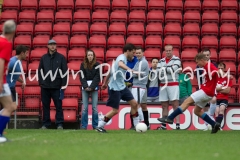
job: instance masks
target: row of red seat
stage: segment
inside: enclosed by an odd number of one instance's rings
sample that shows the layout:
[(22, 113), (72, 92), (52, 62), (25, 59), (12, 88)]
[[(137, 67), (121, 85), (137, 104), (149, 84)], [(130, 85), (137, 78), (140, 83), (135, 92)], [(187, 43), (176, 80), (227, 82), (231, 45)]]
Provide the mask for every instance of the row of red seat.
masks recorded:
[(99, 22), (108, 24), (109, 23), (120, 23), (122, 24), (141, 23), (145, 24), (156, 23), (166, 24), (171, 23), (179, 23), (180, 25), (190, 23), (196, 23), (200, 24), (211, 23), (221, 24), (226, 23), (232, 23), (237, 25), (239, 20), (237, 13), (231, 12), (225, 12), (220, 15), (217, 13), (213, 13), (205, 12), (201, 15), (200, 13), (189, 12), (182, 15), (182, 13), (173, 11), (168, 11), (165, 15), (161, 12), (157, 11), (151, 11), (146, 14), (145, 12), (141, 11), (131, 11), (128, 16), (127, 12), (119, 11), (114, 11), (110, 14), (107, 12), (97, 11), (90, 14), (90, 12), (86, 10), (84, 11), (74, 12), (74, 14), (67, 12), (56, 12), (56, 15), (52, 12), (37, 12), (39, 13), (24, 11), (19, 13), (19, 16), (16, 11), (8, 11), (8, 10), (1, 13), (1, 17), (0, 24), (9, 19), (14, 19), (17, 23), (21, 24), (32, 23), (32, 24), (39, 23), (37, 24), (44, 23), (69, 23), (67, 24), (76, 23), (83, 23), (87, 24)]
[(145, 0), (131, 0), (130, 2), (127, 0), (120, 0), (122, 1), (116, 0), (101, 0), (94, 0), (94, 2), (91, 0), (75, 0), (77, 1), (71, 0), (58, 0), (56, 4), (56, 0), (39, 0), (39, 4), (37, 0), (21, 0), (21, 4), (19, 0), (5, 0), (3, 4), (4, 10), (14, 9), (17, 10), (32, 10), (54, 10), (52, 11), (59, 10), (80, 10), (84, 9), (93, 10), (131, 10), (129, 11), (136, 10), (160, 10), (165, 11), (163, 10), (170, 11), (172, 10), (177, 11), (195, 11), (199, 12), (204, 11), (217, 12), (221, 11), (222, 12), (228, 11), (237, 12), (238, 10), (238, 4), (237, 0), (223, 0), (220, 4), (218, 0), (204, 0), (201, 4), (200, 0), (193, 1), (189, 0), (184, 2), (184, 4), (182, 0), (168, 0), (165, 4), (164, 0), (149, 0), (149, 3)]

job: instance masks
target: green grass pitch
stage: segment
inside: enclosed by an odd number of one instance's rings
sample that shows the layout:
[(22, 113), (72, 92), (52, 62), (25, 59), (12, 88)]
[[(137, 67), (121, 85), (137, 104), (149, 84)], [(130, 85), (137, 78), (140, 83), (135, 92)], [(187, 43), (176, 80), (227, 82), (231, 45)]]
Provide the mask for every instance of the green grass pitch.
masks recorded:
[(73, 130), (6, 130), (6, 137), (12, 141), (10, 142), (0, 144), (0, 159), (3, 160), (55, 160), (122, 160), (215, 160), (236, 160), (240, 158), (240, 131), (220, 131), (216, 134), (210, 134), (210, 131), (194, 131), (182, 130), (178, 131), (174, 130), (170, 131), (148, 131), (145, 133), (140, 133), (130, 130), (109, 131), (105, 134), (99, 133), (95, 131)]

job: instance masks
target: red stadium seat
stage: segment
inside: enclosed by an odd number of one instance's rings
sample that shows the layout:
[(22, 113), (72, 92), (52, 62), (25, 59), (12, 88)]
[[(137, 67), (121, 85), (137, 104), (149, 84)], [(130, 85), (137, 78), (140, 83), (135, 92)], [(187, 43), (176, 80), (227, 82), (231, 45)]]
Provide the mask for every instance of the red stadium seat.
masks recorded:
[(230, 72), (230, 74), (234, 76), (238, 75), (237, 74), (236, 66), (234, 62), (224, 62), (226, 65), (226, 72), (229, 68)]
[(211, 36), (218, 37), (219, 33), (218, 35), (218, 26), (215, 24), (204, 24), (203, 26), (202, 24), (201, 36), (203, 37), (207, 36)]
[(146, 36), (160, 36), (160, 38), (163, 34), (163, 31), (162, 24), (158, 24), (150, 23), (152, 24), (148, 24), (146, 28)]
[(200, 37), (200, 28), (198, 24), (185, 24), (183, 28), (183, 35), (184, 37), (189, 36), (193, 36)]
[(74, 13), (73, 22), (74, 23), (82, 23), (89, 24), (91, 22), (90, 13), (90, 12), (86, 10), (87, 11), (76, 12)]
[(108, 12), (103, 12), (97, 11), (99, 12), (93, 12), (92, 15), (92, 23), (96, 23), (96, 22), (100, 23), (104, 23), (108, 24), (109, 20), (109, 17)]
[(54, 22), (54, 16), (52, 12), (38, 12), (37, 17), (37, 23), (40, 24), (40, 23), (43, 24), (41, 23), (53, 24)]
[(92, 49), (94, 52), (96, 56), (96, 60), (100, 63), (103, 63), (104, 61), (104, 57), (105, 53), (104, 55), (105, 51), (103, 49), (99, 48), (92, 48)]
[(36, 12), (38, 9), (38, 1), (36, 0), (30, 0), (32, 1), (26, 0), (22, 0), (21, 3), (21, 10), (24, 11), (29, 11), (30, 10)]
[(30, 60), (31, 62), (36, 61), (40, 61), (41, 57), (49, 51), (46, 49), (34, 49), (33, 51), (32, 49), (30, 56)]
[[(29, 63), (28, 68), (28, 69), (31, 74), (35, 74), (37, 71), (38, 70), (40, 61), (35, 61), (31, 63)], [(46, 52), (45, 53), (46, 55)], [(40, 74), (40, 76), (41, 76), (41, 75)]]
[(69, 63), (71, 61), (83, 61), (85, 56), (85, 49), (81, 48), (76, 48), (78, 49), (69, 50), (68, 55), (68, 59)]
[[(80, 86), (81, 85), (80, 81), (79, 74), (72, 74), (72, 72), (70, 72), (69, 77), (69, 81), (68, 85), (73, 86)], [(75, 63), (78, 64), (80, 63)]]
[(32, 47), (32, 42), (31, 37), (27, 36), (19, 36), (15, 38), (14, 41), (14, 48), (18, 45), (24, 45), (30, 48)]
[(62, 35), (69, 36), (70, 34), (70, 25), (68, 24), (55, 24), (53, 27), (53, 36)]
[(56, 1), (54, 0), (40, 0), (39, 3), (39, 10), (42, 11), (50, 10), (51, 11), (56, 11)]
[(183, 37), (182, 44), (182, 50), (194, 50), (198, 51), (200, 47), (199, 48), (200, 44), (199, 39), (196, 37), (185, 37), (184, 39)]
[(121, 53), (122, 55), (122, 52), (112, 51), (113, 50), (108, 50), (106, 53), (106, 62), (110, 62), (113, 63), (111, 62), (117, 58), (115, 57), (118, 57)]
[(125, 37), (126, 35), (126, 26), (122, 24), (111, 24), (109, 27), (108, 33), (109, 31), (109, 36), (114, 35), (120, 35)]
[[(67, 59), (67, 49), (66, 48), (62, 48), (62, 46), (57, 46), (57, 52), (61, 54)], [(53, 38), (54, 38), (54, 37), (53, 36)], [(55, 37), (55, 39), (56, 39), (56, 38)]]
[(236, 37), (237, 35), (237, 30), (236, 25), (232, 25), (224, 24), (222, 26), (221, 24), (220, 31), (220, 37), (225, 36), (231, 36)]
[(120, 24), (124, 24), (125, 25), (127, 23), (128, 19), (127, 13), (125, 12), (124, 12), (115, 11), (111, 13), (110, 18), (110, 23), (113, 24), (113, 23)]
[(144, 42), (142, 37), (140, 36), (129, 36), (126, 41), (126, 43), (131, 43), (135, 45), (136, 47), (140, 47), (144, 48)]
[(217, 1), (203, 1), (202, 6), (202, 10), (204, 13), (209, 12), (213, 12), (218, 13), (219, 11), (219, 2)]
[(35, 37), (33, 40), (33, 48), (47, 48), (48, 40), (49, 42), (49, 37)]
[(156, 37), (158, 36), (154, 37), (147, 37), (145, 41), (145, 47), (146, 51), (147, 49), (151, 50), (149, 49), (154, 50), (160, 50), (158, 51), (162, 50), (162, 41), (161, 37)]
[(94, 6), (93, 4), (94, 11), (100, 10), (104, 10), (109, 11), (110, 9), (110, 0), (96, 0), (93, 2)]
[(183, 2), (181, 1), (167, 1), (166, 4), (166, 12), (173, 11), (177, 11), (182, 12), (183, 10)]
[(190, 12), (188, 12), (184, 14), (184, 24), (190, 23), (194, 23), (199, 24), (201, 23), (201, 18), (200, 13), (196, 12), (197, 13), (193, 12), (194, 13)]
[(148, 11), (153, 11), (157, 10), (163, 12), (164, 12), (165, 8), (165, 4), (164, 1), (154, 0), (149, 0), (148, 5)]
[[(67, 86), (67, 87), (64, 92), (64, 96), (68, 99), (69, 98), (80, 98), (81, 91), (79, 86)], [(78, 71), (80, 68), (80, 63), (78, 66)], [(65, 106), (67, 106), (66, 104)]]
[(147, 61), (151, 61), (154, 57), (155, 58), (161, 59), (161, 52), (156, 50), (149, 50), (151, 49), (147, 50), (144, 52), (144, 55)]
[(140, 23), (145, 24), (146, 20), (145, 12), (141, 11), (132, 11), (131, 13), (130, 11), (129, 18), (129, 24), (134, 23)]
[[(80, 60), (78, 59), (77, 59), (77, 60), (69, 62), (67, 65), (68, 65), (69, 72), (71, 72), (73, 70), (75, 73), (79, 71), (80, 70), (80, 66), (82, 61), (78, 61)], [(80, 54), (79, 57), (76, 57), (79, 58), (80, 56)]]
[(33, 13), (25, 12), (20, 12), (19, 15), (19, 23), (22, 24), (30, 24), (28, 23), (32, 24), (35, 24), (36, 20), (36, 14), (32, 12)]
[(218, 39), (215, 37), (203, 37), (201, 43), (201, 49), (205, 48), (214, 49), (216, 52), (218, 49)]
[[(186, 61), (182, 63), (183, 67), (184, 67), (183, 72), (184, 73), (194, 73), (195, 75), (195, 73), (194, 69), (195, 71), (197, 64), (196, 66), (196, 62), (188, 61)], [(196, 79), (195, 77), (194, 79)]]
[(44, 36), (51, 37), (52, 35), (52, 25), (50, 24), (36, 24), (35, 27), (35, 34), (33, 35), (38, 36)]
[(88, 45), (86, 36), (74, 36), (76, 37), (71, 37), (70, 42), (70, 49), (83, 48), (87, 48)]
[(32, 36), (33, 34), (33, 25), (31, 24), (19, 24), (18, 26), (17, 24), (16, 32), (16, 36), (23, 35)]
[(218, 25), (219, 23), (219, 17), (218, 13), (206, 13), (204, 12), (202, 16), (202, 24), (209, 23), (214, 23)]
[(184, 6), (184, 12), (187, 13), (185, 12), (190, 12), (191, 13), (196, 12), (200, 13), (201, 11), (201, 2), (199, 1), (185, 1)]
[(38, 82), (37, 78), (34, 77), (38, 75), (34, 74), (29, 74), (31, 75), (27, 77), (26, 80), (26, 85), (29, 86), (39, 86), (39, 82)]
[(100, 36), (98, 35), (106, 37), (108, 32), (107, 31), (107, 25), (105, 24), (92, 24), (90, 28), (90, 36)]
[(90, 36), (89, 43), (89, 48), (101, 48), (106, 49), (106, 38), (102, 37), (95, 36), (91, 37)]
[(222, 13), (221, 16), (221, 20), (220, 18), (221, 24), (227, 23), (230, 24), (228, 23), (233, 23), (235, 26), (238, 22), (238, 17), (237, 13)]
[(225, 12), (229, 12), (227, 13), (232, 12), (233, 12), (237, 13), (238, 11), (238, 5), (237, 1), (222, 1), (221, 4), (221, 11), (222, 13)]
[(164, 33), (164, 37), (171, 36), (176, 36), (181, 37), (182, 33), (182, 29), (180, 25), (176, 24), (175, 25), (173, 24), (167, 24), (166, 26), (165, 24)]
[(113, 6), (111, 7), (112, 11), (120, 10), (119, 11), (121, 10), (124, 11), (128, 11), (129, 7), (128, 4), (128, 0), (120, 0), (122, 1), (117, 0), (113, 0), (111, 5)]
[(6, 12), (2, 12), (0, 16), (1, 16), (0, 21), (1, 25), (2, 24), (6, 21), (10, 19), (14, 20), (16, 24), (18, 21), (18, 19), (17, 12), (4, 11)]
[(219, 61), (229, 61), (236, 62), (237, 60), (236, 54), (237, 55), (235, 51), (233, 50), (223, 50), (219, 52)]
[(127, 34), (128, 36), (135, 35), (144, 36), (145, 35), (144, 26), (145, 25), (137, 24), (129, 24), (127, 30)]
[(89, 34), (89, 31), (88, 24), (84, 24), (78, 23), (77, 24), (73, 24), (72, 26), (71, 33), (72, 36), (78, 36), (81, 35), (79, 36), (85, 35), (87, 38)]
[(158, 23), (163, 24), (164, 22), (164, 17), (162, 12), (160, 11), (150, 11), (152, 12), (148, 12), (147, 17), (147, 24), (154, 23), (154, 24)]
[(72, 22), (72, 13), (68, 12), (56, 12), (55, 19), (55, 23), (66, 23), (71, 24)]
[(64, 0), (58, 0), (57, 3), (57, 10), (60, 11), (67, 11), (72, 12), (74, 9), (74, 1), (72, 0), (66, 0), (68, 1)]
[(181, 60), (184, 61), (194, 61), (195, 56), (199, 53), (198, 52), (197, 50), (185, 50), (187, 51), (182, 51), (181, 56)]
[(182, 25), (182, 14), (179, 12), (167, 12), (165, 16), (165, 22), (166, 24), (171, 23), (177, 23), (181, 25)]
[(167, 37), (164, 39), (164, 46), (168, 44), (169, 44), (173, 45), (174, 49), (178, 50), (178, 52), (181, 48), (181, 42), (179, 37), (169, 37), (171, 36)]
[(69, 37), (61, 36), (55, 36), (51, 39), (54, 39), (57, 43), (57, 47), (66, 48), (68, 48), (69, 43), (68, 38)]
[(92, 11), (92, 1), (90, 0), (83, 0), (85, 1), (81, 0), (76, 0), (75, 5), (75, 9), (76, 11), (83, 10), (87, 10)]
[(108, 49), (110, 50), (112, 48), (121, 48), (122, 49), (123, 48), (125, 44), (125, 40), (124, 37), (120, 36), (110, 36), (108, 39)]
[(147, 7), (146, 0), (131, 0), (130, 5), (130, 11), (139, 10), (145, 11)]
[(24, 73), (27, 73), (28, 72), (27, 67), (28, 69), (27, 65), (28, 67), (27, 63), (28, 64), (27, 60), (28, 60), (28, 56), (26, 60), (24, 60), (22, 61), (22, 65)]
[[(240, 50), (238, 53), (238, 62), (240, 62)], [(238, 42), (238, 46), (239, 46), (239, 40)], [(239, 48), (240, 47), (238, 47), (238, 48)], [(240, 82), (240, 81), (239, 80), (239, 82)]]
[(19, 0), (4, 0), (3, 2), (3, 6), (2, 7), (3, 11), (8, 10), (16, 10), (16, 11), (20, 10), (20, 5)]
[(221, 38), (220, 41), (220, 50), (225, 49), (230, 49), (237, 50), (237, 43), (236, 38), (232, 37), (225, 36)]

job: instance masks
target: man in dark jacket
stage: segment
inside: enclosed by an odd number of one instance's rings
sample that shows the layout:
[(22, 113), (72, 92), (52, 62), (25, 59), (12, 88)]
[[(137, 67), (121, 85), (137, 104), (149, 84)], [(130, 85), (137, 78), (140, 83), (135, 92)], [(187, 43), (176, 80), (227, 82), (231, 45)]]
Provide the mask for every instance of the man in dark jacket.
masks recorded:
[(50, 107), (51, 99), (53, 99), (54, 104), (56, 107), (56, 121), (57, 129), (63, 129), (63, 122), (64, 122), (62, 106), (62, 101), (64, 93), (63, 86), (65, 86), (67, 81), (67, 76), (62, 76), (67, 72), (68, 68), (67, 66), (67, 62), (65, 58), (62, 54), (58, 53), (56, 49), (56, 41), (54, 40), (49, 40), (48, 45), (48, 49), (49, 49), (48, 53), (42, 56), (40, 62), (38, 70), (39, 82), (40, 87), (41, 85), (41, 96), (43, 107), (43, 124), (42, 129), (46, 129), (51, 125), (50, 114)]

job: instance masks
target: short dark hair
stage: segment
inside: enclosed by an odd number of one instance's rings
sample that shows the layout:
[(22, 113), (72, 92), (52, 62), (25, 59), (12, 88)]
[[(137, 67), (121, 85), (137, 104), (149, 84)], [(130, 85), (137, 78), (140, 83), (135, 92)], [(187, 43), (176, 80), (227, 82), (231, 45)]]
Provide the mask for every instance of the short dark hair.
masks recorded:
[(30, 49), (26, 46), (22, 45), (18, 45), (16, 48), (16, 55), (20, 55), (23, 51), (25, 54), (25, 52), (29, 50)]
[(137, 45), (136, 50), (142, 50), (140, 51), (144, 52), (143, 48), (139, 46), (138, 47)]
[(124, 45), (126, 46), (123, 47), (123, 53), (129, 51), (131, 51), (136, 49), (135, 45), (131, 44), (132, 43), (128, 43)]
[(152, 57), (151, 63), (154, 59), (159, 60), (157, 57), (155, 57), (153, 59)]
[(206, 52), (210, 52), (210, 55), (211, 53), (210, 49), (206, 48), (204, 48), (201, 53)]
[(223, 66), (225, 70), (226, 67), (226, 64), (223, 62), (219, 62), (218, 66)]
[(198, 60), (207, 60), (207, 58), (204, 54), (200, 53), (195, 56), (195, 61)]

